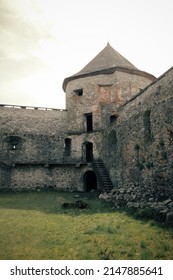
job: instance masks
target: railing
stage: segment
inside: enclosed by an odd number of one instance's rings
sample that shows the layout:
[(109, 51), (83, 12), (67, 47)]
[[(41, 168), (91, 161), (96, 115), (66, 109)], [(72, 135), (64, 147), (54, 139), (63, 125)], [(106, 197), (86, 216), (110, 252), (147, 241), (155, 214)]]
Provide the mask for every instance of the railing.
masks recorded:
[(21, 109), (35, 110), (50, 111), (68, 111), (65, 109), (52, 108), (42, 107), (28, 106), (18, 105), (2, 104), (0, 104), (0, 107), (8, 108)]

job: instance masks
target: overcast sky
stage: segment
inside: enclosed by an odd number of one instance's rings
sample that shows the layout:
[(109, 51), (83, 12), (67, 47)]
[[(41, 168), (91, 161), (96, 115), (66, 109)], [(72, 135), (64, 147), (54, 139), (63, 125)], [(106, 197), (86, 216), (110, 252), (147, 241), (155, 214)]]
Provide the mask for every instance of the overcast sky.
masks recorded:
[(72, 75), (79, 71), (106, 46), (107, 42), (139, 69), (146, 71), (158, 77), (173, 65), (173, 0), (0, 0), (0, 104), (6, 104), (27, 105), (44, 107), (65, 108), (65, 96), (62, 89), (62, 85), (64, 78)]

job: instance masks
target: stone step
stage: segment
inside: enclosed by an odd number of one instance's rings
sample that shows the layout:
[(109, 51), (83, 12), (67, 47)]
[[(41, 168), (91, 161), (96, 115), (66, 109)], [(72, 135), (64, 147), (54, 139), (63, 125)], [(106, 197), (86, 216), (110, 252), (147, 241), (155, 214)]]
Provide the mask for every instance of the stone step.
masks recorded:
[(103, 162), (104, 161), (98, 160), (93, 162), (93, 166), (98, 177), (98, 179), (102, 188), (103, 191), (110, 191), (113, 187), (113, 185), (111, 181), (108, 173)]

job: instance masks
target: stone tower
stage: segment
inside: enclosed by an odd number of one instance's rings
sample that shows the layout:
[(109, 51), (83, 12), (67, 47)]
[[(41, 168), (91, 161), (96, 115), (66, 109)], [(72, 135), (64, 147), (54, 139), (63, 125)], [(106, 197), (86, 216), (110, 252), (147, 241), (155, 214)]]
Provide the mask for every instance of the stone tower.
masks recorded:
[(83, 154), (84, 159), (90, 160), (93, 154), (96, 159), (102, 157), (103, 142), (102, 133), (107, 128), (107, 124), (103, 110), (104, 105), (109, 105), (110, 112), (107, 112), (110, 118), (114, 118), (116, 115), (116, 109), (126, 102), (138, 92), (149, 84), (155, 79), (155, 77), (145, 72), (139, 70), (125, 58), (111, 47), (109, 43), (108, 43), (105, 48), (78, 73), (65, 79), (63, 83), (63, 88), (66, 93), (66, 103), (68, 118), (68, 131), (70, 140), (73, 140), (73, 148), (77, 153), (78, 155)]

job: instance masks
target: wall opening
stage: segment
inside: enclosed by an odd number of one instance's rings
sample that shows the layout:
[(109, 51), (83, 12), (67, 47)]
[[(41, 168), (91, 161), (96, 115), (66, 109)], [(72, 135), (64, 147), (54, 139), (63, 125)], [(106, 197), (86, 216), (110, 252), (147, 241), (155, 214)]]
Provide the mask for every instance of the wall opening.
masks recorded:
[(91, 142), (87, 142), (85, 145), (85, 147), (86, 151), (85, 149), (86, 155), (86, 162), (92, 162), (93, 160), (93, 143)]
[(71, 139), (70, 138), (66, 138), (65, 141), (65, 156), (71, 156)]
[(88, 132), (92, 132), (93, 130), (93, 117), (92, 113), (87, 113), (89, 114), (85, 114), (86, 131)]
[(111, 124), (116, 124), (118, 118), (118, 114), (116, 113), (115, 113), (111, 115), (110, 118), (110, 124), (113, 125)]
[(93, 172), (95, 171), (90, 171), (92, 170), (85, 172), (83, 179), (84, 181), (84, 191), (89, 192), (92, 190), (96, 190), (97, 188), (97, 178), (95, 173)]
[(8, 150), (20, 150), (21, 148), (22, 142), (22, 138), (18, 136), (7, 136), (5, 139), (5, 143), (7, 151)]
[(76, 89), (78, 90), (74, 90), (75, 95), (80, 96), (84, 95), (83, 94), (83, 89)]

